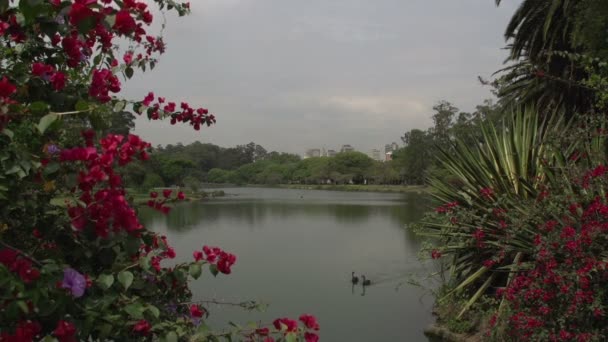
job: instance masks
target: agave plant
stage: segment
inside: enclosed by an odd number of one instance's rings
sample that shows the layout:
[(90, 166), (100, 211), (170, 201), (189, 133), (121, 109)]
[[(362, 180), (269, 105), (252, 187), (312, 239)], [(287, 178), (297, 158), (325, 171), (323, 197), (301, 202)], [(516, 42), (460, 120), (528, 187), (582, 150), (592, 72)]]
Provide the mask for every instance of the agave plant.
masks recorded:
[(588, 156), (594, 151), (601, 150), (603, 145), (597, 138), (591, 144), (583, 139), (563, 139), (564, 134), (572, 131), (572, 125), (555, 114), (542, 121), (534, 108), (527, 108), (507, 117), (499, 127), (488, 125), (482, 126), (482, 138), (478, 145), (471, 146), (457, 140), (450, 150), (440, 151), (440, 164), (452, 177), (431, 175), (429, 180), (435, 200), (448, 205), (440, 207), (443, 216), (430, 216), (420, 224), (418, 233), (438, 240), (440, 253), (449, 259), (449, 285), (452, 290), (444, 298), (458, 292), (467, 292), (471, 296), (460, 313), (460, 317), (480, 297), (491, 289), (506, 287), (516, 269), (524, 267), (528, 256), (532, 255), (536, 230), (535, 222), (517, 220), (520, 216), (529, 218), (530, 202), (542, 197), (547, 185), (560, 181), (572, 156), (585, 148)]

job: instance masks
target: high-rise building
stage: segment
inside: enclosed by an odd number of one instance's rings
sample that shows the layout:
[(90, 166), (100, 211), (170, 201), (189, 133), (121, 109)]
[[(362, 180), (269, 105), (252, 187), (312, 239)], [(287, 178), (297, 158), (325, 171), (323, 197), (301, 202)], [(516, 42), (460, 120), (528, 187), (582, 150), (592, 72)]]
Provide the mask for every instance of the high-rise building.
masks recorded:
[(378, 149), (372, 149), (368, 155), (370, 158), (374, 160), (380, 161), (384, 160), (382, 158), (381, 151)]
[(313, 149), (308, 149), (305, 154), (305, 157), (303, 158), (320, 157), (321, 155), (321, 150), (317, 148), (311, 148)]
[(395, 142), (390, 143), (392, 144), (386, 144), (385, 147), (385, 154), (389, 152), (393, 152), (399, 149), (399, 145)]
[(342, 146), (340, 152), (351, 152), (355, 150), (351, 145), (347, 144), (346, 144)]

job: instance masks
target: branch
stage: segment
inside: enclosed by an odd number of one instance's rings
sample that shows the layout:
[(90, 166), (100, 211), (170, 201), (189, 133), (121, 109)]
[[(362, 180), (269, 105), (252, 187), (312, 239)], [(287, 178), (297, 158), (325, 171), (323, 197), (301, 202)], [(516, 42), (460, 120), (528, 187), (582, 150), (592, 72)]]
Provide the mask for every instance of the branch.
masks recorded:
[(12, 250), (16, 252), (27, 259), (31, 261), (38, 266), (41, 267), (44, 265), (26, 253), (12, 246), (11, 246), (0, 240), (0, 245), (1, 245)]

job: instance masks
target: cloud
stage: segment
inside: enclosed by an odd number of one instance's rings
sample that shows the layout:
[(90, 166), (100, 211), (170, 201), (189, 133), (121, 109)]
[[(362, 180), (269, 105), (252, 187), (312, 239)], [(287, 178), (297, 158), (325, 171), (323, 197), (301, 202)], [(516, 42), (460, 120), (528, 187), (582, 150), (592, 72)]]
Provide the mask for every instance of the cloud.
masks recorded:
[(477, 75), (487, 77), (500, 68), (505, 55), (503, 33), (507, 21), (519, 1), (495, 7), (491, 0), (438, 1), (434, 0), (308, 0), (304, 2), (280, 0), (198, 0), (192, 2), (193, 15), (179, 19), (169, 15), (165, 34), (168, 50), (152, 73), (137, 76), (123, 87), (127, 96), (139, 100), (150, 90), (175, 101), (184, 101), (209, 108), (218, 118), (218, 125), (197, 133), (186, 127), (171, 126), (165, 123), (137, 121), (136, 131), (154, 144), (187, 143), (197, 140), (228, 146), (254, 141), (272, 150), (301, 153), (311, 146), (337, 147), (349, 143), (364, 151), (395, 141), (406, 131), (413, 128), (428, 128), (431, 124), (432, 106), (439, 100), (447, 99), (463, 110), (470, 111), (491, 94), (477, 82)]

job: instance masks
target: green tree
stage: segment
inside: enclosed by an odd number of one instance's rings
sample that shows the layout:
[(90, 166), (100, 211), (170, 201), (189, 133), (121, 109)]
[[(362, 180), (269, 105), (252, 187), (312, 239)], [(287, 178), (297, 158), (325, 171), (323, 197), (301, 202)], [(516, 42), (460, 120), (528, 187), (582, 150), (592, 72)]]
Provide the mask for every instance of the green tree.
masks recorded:
[(363, 153), (354, 151), (349, 152), (343, 152), (339, 153), (331, 160), (333, 169), (343, 175), (350, 175), (353, 182), (359, 184), (363, 182), (367, 173), (369, 168), (373, 165), (373, 161), (370, 157)]
[(147, 173), (140, 187), (146, 191), (148, 191), (154, 188), (164, 187), (165, 185), (161, 176), (155, 173)]
[(393, 153), (393, 159), (397, 169), (403, 177), (403, 181), (407, 184), (423, 184), (426, 178), (427, 172), (433, 161), (433, 156), (434, 148), (432, 134), (418, 129), (414, 129), (405, 133), (402, 140), (406, 146)]
[[(500, 85), (499, 96), (510, 104), (531, 104), (547, 113), (559, 110), (570, 116), (577, 112), (589, 112), (595, 107), (594, 90), (580, 85), (588, 76), (585, 68), (573, 58), (571, 54), (590, 54), (594, 56), (606, 47), (606, 42), (596, 38), (600, 35), (595, 31), (605, 32), (607, 10), (604, 2), (593, 0), (570, 1), (566, 0), (550, 0), (544, 1), (524, 0), (512, 17), (507, 27), (505, 35), (510, 53), (508, 61), (510, 65), (502, 70), (504, 74), (497, 80)], [(587, 28), (587, 22), (592, 22), (592, 31)], [(496, 0), (497, 5), (502, 1)]]

